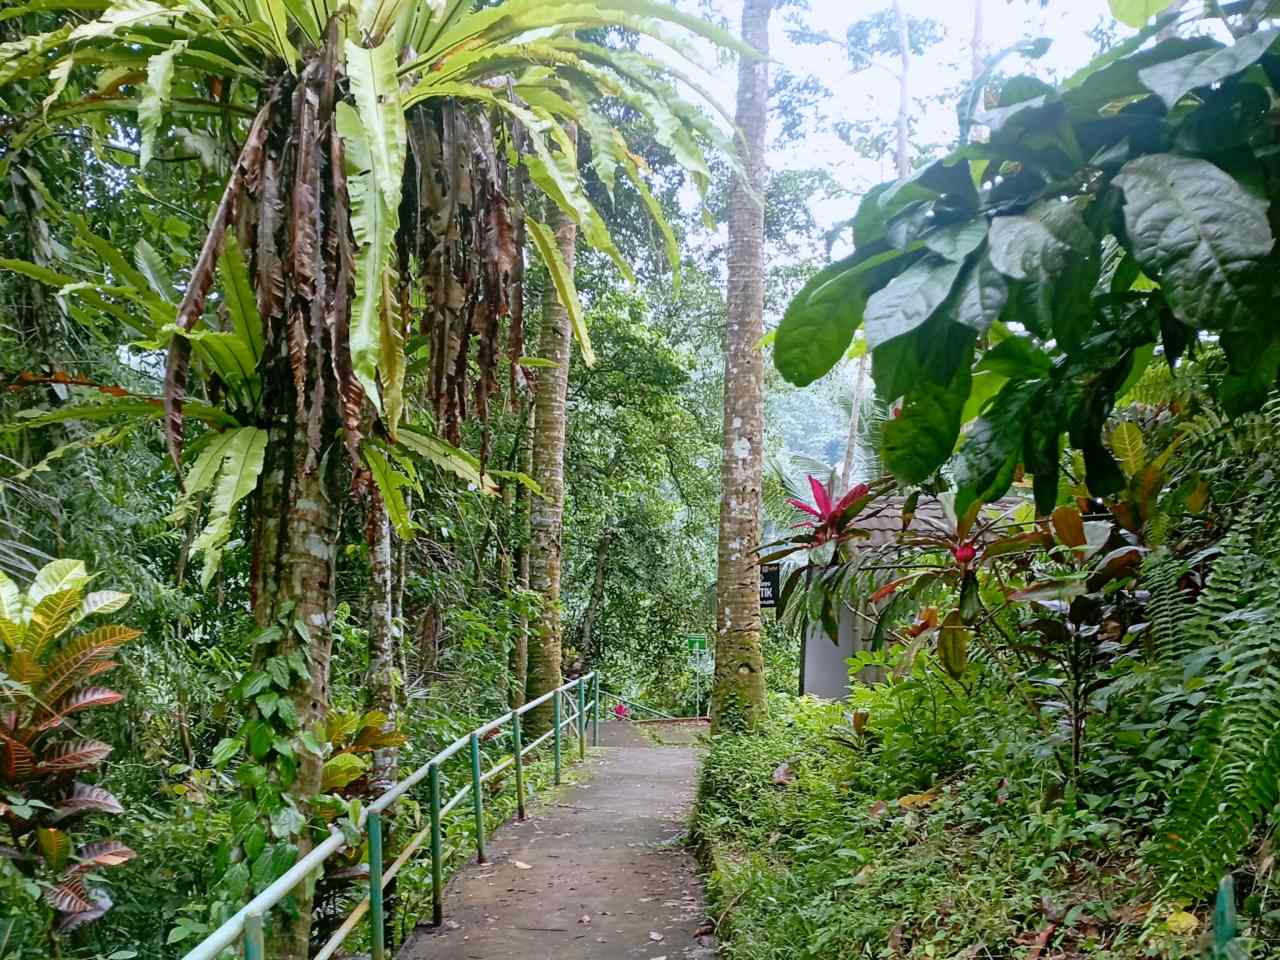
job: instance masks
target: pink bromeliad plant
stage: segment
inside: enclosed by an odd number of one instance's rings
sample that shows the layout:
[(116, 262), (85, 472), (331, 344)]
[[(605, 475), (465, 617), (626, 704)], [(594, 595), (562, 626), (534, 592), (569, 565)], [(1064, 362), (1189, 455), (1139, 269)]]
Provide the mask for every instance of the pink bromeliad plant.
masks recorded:
[(812, 505), (796, 498), (787, 498), (789, 503), (815, 519), (798, 522), (792, 528), (808, 528), (813, 530), (813, 547), (835, 539), (840, 539), (845, 535), (846, 515), (855, 516), (870, 497), (870, 486), (864, 483), (857, 484), (837, 500), (833, 502), (830, 490), (814, 476), (809, 475), (808, 479), (814, 500)]
[(866, 536), (868, 532), (855, 524), (871, 504), (892, 487), (892, 480), (877, 481), (874, 485), (859, 483), (837, 499), (833, 498), (831, 489), (811, 474), (808, 479), (813, 498), (812, 504), (796, 498), (788, 498), (788, 503), (809, 516), (793, 525), (793, 529), (811, 531), (768, 545), (783, 548), (766, 558), (764, 562), (778, 559), (802, 549), (810, 549), (833, 541), (837, 543)]
[[(800, 608), (806, 611), (815, 606), (826, 631), (834, 638), (838, 629), (836, 613), (838, 605), (833, 598), (843, 593), (853, 572), (841, 547), (850, 541), (868, 537), (871, 532), (858, 524), (884, 508), (876, 502), (895, 487), (893, 480), (886, 478), (870, 484), (860, 483), (836, 498), (831, 489), (812, 475), (808, 479), (813, 498), (812, 504), (794, 497), (787, 501), (804, 515), (792, 528), (795, 532), (787, 538), (763, 546), (761, 563), (772, 563), (802, 551), (810, 552), (807, 560), (790, 571), (785, 579), (779, 600), (779, 615), (784, 612), (792, 595), (798, 591), (816, 596), (817, 604), (803, 603)], [(813, 551), (829, 544), (834, 545), (830, 553)]]

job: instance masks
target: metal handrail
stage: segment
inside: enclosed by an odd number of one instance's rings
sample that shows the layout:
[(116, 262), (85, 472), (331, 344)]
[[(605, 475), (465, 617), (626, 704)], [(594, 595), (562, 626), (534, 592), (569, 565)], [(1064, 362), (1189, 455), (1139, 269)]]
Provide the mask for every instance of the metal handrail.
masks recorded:
[(646, 713), (650, 714), (659, 719), (672, 721), (680, 719), (652, 709), (636, 702), (598, 687), (597, 684), (597, 697), (600, 695), (613, 699), (629, 707), (637, 709)]
[[(318, 952), (314, 960), (329, 960), (355, 928), (365, 913), (369, 913), (372, 960), (386, 960), (383, 918), (384, 888), (429, 837), (431, 846), (433, 922), (438, 927), (443, 921), (442, 819), (470, 793), (472, 797), (478, 861), (485, 862), (485, 828), (482, 784), (508, 766), (515, 768), (518, 819), (525, 819), (524, 758), (550, 737), (554, 744), (554, 783), (561, 783), (563, 729), (576, 726), (580, 760), (585, 758), (587, 721), (590, 717), (593, 745), (598, 745), (600, 691), (598, 675), (594, 671), (561, 686), (463, 735), (371, 802), (362, 812), (357, 828), (368, 837), (368, 894)], [(331, 827), (329, 835), (290, 869), (185, 955), (184, 960), (214, 960), (222, 951), (243, 939), (245, 960), (266, 960), (262, 918), (332, 855), (348, 846), (343, 832)], [(431, 815), (429, 824), (417, 833), (384, 873), (382, 816), (395, 802), (425, 778), (429, 783)], [(471, 781), (442, 806), (440, 792), (440, 766), (465, 748), (470, 749)], [(512, 724), (513, 748), (510, 756), (482, 772), (480, 739), (508, 723)], [(553, 728), (526, 746), (521, 740), (521, 717), (550, 700), (553, 706)], [(577, 695), (569, 698), (570, 716), (564, 717), (563, 703), (571, 690)]]

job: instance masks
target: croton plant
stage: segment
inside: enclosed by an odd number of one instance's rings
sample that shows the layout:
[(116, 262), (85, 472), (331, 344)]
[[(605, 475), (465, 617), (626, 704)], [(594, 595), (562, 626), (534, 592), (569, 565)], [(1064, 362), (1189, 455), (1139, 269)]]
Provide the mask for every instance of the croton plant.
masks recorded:
[(109, 590), (85, 592), (91, 578), (80, 560), (60, 559), (42, 568), (25, 592), (0, 573), (0, 821), (8, 835), (0, 834), (0, 853), (23, 877), (40, 888), (44, 899), (57, 914), (57, 929), (64, 933), (100, 918), (112, 905), (104, 890), (86, 882), (97, 869), (120, 865), (135, 856), (133, 850), (110, 838), (82, 842), (70, 832), (80, 819), (91, 813), (122, 813), (122, 805), (107, 790), (84, 780), (113, 751), (109, 744), (83, 736), (77, 728), (78, 713), (119, 702), (123, 695), (99, 684), (98, 678), (118, 665), (113, 658), (118, 649), (141, 632), (115, 624), (94, 623), (95, 618), (121, 610), (130, 595)]

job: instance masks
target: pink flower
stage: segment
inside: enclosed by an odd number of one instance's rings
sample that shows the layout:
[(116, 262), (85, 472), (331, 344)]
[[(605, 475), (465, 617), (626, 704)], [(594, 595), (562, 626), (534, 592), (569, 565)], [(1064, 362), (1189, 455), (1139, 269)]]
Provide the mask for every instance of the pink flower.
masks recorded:
[(976, 555), (976, 548), (972, 542), (966, 542), (952, 549), (952, 553), (954, 560), (959, 564), (963, 566), (973, 561)]
[(815, 543), (823, 543), (842, 532), (844, 514), (855, 502), (869, 494), (870, 489), (867, 484), (861, 483), (856, 485), (848, 491), (837, 501), (833, 503), (829, 489), (810, 474), (808, 478), (815, 504), (811, 505), (796, 498), (789, 498), (788, 502), (798, 509), (815, 518), (815, 520), (804, 520), (794, 526), (815, 528)]

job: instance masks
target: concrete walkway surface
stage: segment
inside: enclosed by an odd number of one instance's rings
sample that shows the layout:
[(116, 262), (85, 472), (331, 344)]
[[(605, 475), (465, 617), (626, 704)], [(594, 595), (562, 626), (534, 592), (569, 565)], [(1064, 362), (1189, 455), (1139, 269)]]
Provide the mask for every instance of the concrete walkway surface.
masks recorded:
[(446, 891), (443, 928), (419, 927), (400, 950), (398, 960), (712, 960), (717, 954), (696, 864), (683, 844), (695, 788), (700, 752), (691, 744), (693, 725), (666, 726), (643, 733), (638, 724), (601, 721), (600, 747), (589, 751), (586, 764), (567, 768), (580, 782), (552, 791), (531, 807), (527, 821), (507, 823), (488, 842), (489, 863), (470, 863), (453, 878)]

